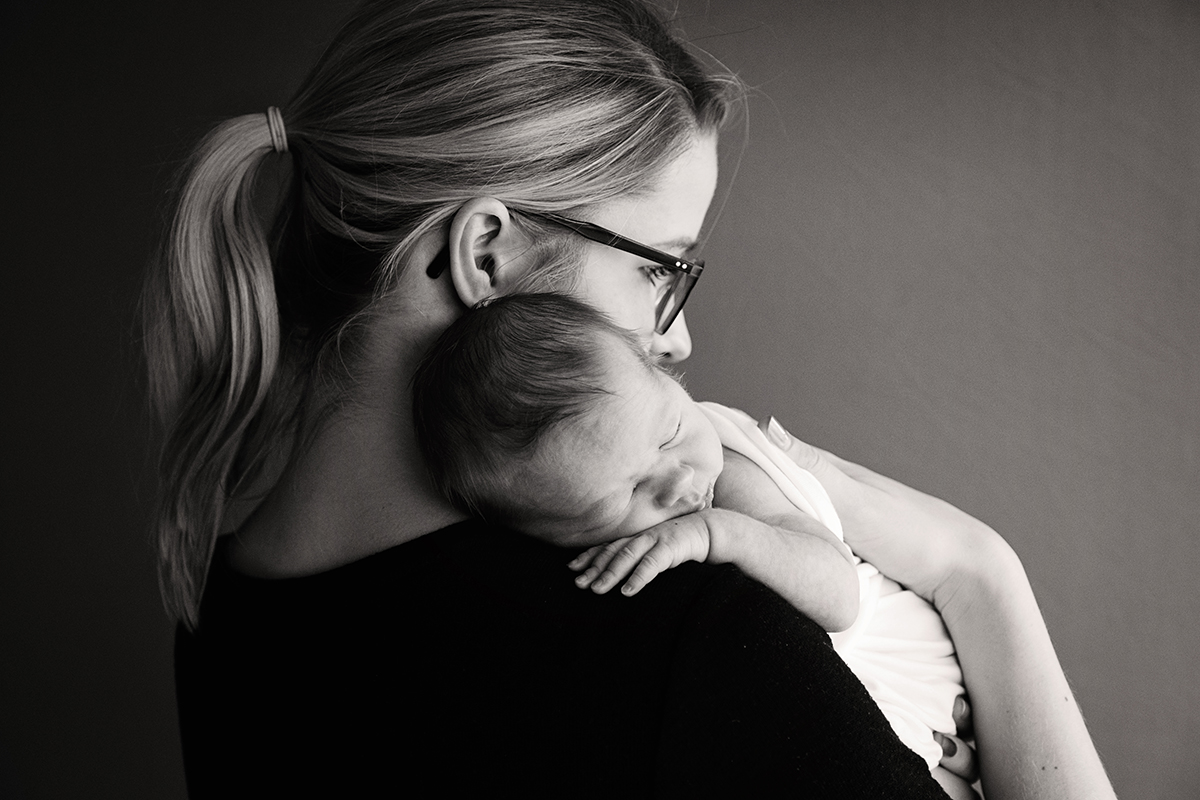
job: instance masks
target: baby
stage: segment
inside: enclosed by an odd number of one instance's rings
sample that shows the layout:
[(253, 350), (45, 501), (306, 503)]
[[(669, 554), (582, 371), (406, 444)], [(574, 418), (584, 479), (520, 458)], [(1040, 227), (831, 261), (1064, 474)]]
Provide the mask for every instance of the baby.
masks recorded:
[(470, 513), (562, 546), (588, 548), (571, 562), (578, 585), (603, 594), (625, 578), (621, 593), (633, 596), (660, 572), (689, 560), (732, 564), (773, 589), (829, 632), (836, 650), (865, 685), (901, 739), (934, 769), (943, 753), (932, 731), (954, 732), (952, 704), (963, 691), (961, 672), (942, 620), (932, 606), (853, 555), (843, 541), (838, 516), (820, 483), (767, 440), (748, 416), (719, 405), (694, 403), (680, 384), (650, 357), (635, 337), (589, 306), (556, 293), (507, 296), (468, 311), (443, 334), (415, 373), (413, 389), (415, 429), (434, 484), (454, 503)]

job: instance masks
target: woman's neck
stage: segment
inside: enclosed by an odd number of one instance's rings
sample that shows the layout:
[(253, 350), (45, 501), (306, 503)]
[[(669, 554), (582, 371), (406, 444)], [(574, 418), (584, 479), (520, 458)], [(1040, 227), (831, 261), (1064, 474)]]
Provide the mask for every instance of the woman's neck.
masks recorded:
[(265, 577), (285, 577), (317, 573), (368, 556), (466, 518), (433, 489), (420, 456), (413, 429), (409, 385), (415, 367), (431, 343), (458, 311), (443, 287), (421, 286), (406, 294), (409, 308), (396, 308), (375, 326), (366, 347), (368, 367), (358, 378), (353, 399), (324, 419), (293, 456), (268, 495), (235, 534), (230, 556), (234, 567), (244, 573)]
[(231, 552), (232, 563), (240, 571), (264, 577), (285, 577), (316, 573), (362, 558), (466, 518), (432, 489), (417, 455), (410, 426), (382, 425), (376, 416), (333, 420), (287, 468), (269, 494), (236, 534)]

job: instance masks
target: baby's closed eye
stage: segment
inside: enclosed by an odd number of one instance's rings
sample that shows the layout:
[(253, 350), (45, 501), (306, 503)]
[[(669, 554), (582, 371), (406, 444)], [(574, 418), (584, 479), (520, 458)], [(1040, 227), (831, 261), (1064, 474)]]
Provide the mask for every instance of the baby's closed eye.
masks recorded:
[(678, 442), (682, 428), (682, 417), (680, 417), (672, 434), (660, 447), (660, 449), (666, 449)]

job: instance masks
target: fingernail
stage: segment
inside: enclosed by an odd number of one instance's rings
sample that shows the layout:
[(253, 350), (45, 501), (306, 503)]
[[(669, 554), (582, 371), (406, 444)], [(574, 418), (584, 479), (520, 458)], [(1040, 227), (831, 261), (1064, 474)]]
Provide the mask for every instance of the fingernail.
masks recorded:
[(774, 444), (782, 449), (788, 448), (791, 443), (791, 437), (779, 422), (772, 415), (768, 421), (767, 431), (770, 438)]
[(949, 738), (938, 732), (934, 732), (934, 737), (941, 747), (945, 757), (953, 757), (957, 751), (957, 745), (954, 740)]
[(952, 712), (952, 716), (955, 718), (961, 718), (965, 712), (966, 703), (965, 698), (960, 694), (955, 700)]

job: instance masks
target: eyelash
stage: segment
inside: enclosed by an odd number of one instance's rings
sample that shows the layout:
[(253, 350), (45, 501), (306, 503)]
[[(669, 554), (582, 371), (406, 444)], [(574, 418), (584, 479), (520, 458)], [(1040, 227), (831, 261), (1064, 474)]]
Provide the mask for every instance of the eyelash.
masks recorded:
[(669, 439), (664, 443), (660, 449), (665, 449), (671, 446), (678, 438), (682, 428), (682, 418), (680, 418), (675, 431)]
[(664, 282), (669, 279), (671, 272), (672, 271), (661, 265), (648, 265), (642, 268), (648, 279), (657, 284)]

